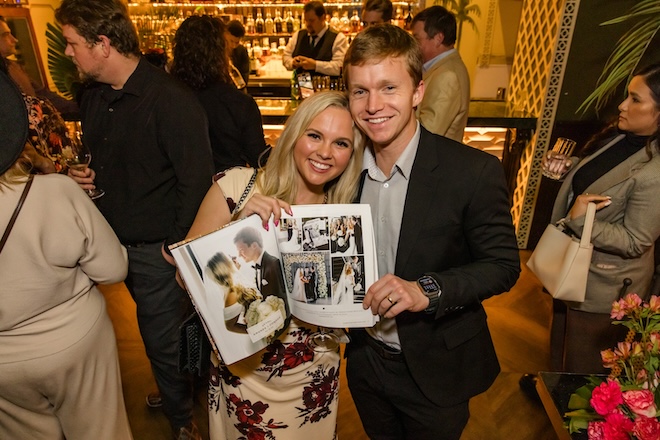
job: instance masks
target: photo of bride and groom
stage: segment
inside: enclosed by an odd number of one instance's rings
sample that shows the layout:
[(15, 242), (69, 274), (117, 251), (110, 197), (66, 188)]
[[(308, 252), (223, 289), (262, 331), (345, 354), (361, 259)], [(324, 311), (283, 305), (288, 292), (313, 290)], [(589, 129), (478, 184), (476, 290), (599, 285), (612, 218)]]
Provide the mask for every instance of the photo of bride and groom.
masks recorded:
[(297, 301), (308, 303), (314, 303), (319, 299), (318, 284), (318, 279), (316, 267), (315, 263), (302, 263), (295, 271), (293, 277), (293, 281), (292, 298)]
[(351, 257), (345, 257), (333, 258), (332, 297), (332, 305), (360, 303), (364, 297), (363, 280), (363, 262), (361, 257), (355, 256)]
[(343, 216), (332, 218), (330, 224), (330, 249), (332, 254), (351, 255), (363, 254), (363, 243), (361, 219), (360, 216)]

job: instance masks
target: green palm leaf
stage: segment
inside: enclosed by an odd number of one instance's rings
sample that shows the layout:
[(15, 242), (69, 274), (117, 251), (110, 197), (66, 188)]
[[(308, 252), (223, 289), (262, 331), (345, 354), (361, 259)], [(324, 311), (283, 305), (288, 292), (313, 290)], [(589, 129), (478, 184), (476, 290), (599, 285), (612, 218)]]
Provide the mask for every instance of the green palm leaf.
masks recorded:
[(656, 35), (660, 29), (660, 5), (657, 0), (643, 0), (638, 3), (630, 10), (629, 14), (603, 22), (600, 26), (605, 26), (624, 22), (633, 19), (640, 20), (620, 37), (615, 49), (610, 55), (597, 82), (596, 88), (584, 101), (576, 111), (584, 114), (593, 104), (596, 114), (605, 107), (615, 93), (619, 85), (625, 81), (626, 85), (630, 82), (634, 71)]
[(65, 97), (70, 99), (74, 98), (81, 84), (76, 66), (70, 58), (64, 54), (67, 44), (62, 34), (62, 29), (57, 24), (47, 23), (46, 35), (48, 47), (47, 54), (49, 70), (54, 83), (58, 91)]

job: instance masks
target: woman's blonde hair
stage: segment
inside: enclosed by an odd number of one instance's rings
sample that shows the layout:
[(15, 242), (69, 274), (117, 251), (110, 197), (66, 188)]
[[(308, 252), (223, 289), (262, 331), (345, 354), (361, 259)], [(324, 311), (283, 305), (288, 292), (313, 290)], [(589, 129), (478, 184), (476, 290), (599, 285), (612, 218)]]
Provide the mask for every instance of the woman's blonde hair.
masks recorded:
[(207, 266), (213, 276), (218, 283), (224, 286), (233, 287), (233, 262), (227, 255), (221, 252), (217, 252), (208, 262)]
[[(326, 91), (314, 95), (304, 100), (293, 115), (289, 118), (281, 135), (266, 164), (259, 174), (258, 185), (262, 194), (275, 197), (294, 204), (298, 189), (298, 178), (299, 174), (294, 159), (293, 150), (296, 144), (315, 118), (329, 107), (336, 107), (349, 111), (349, 103), (345, 94), (333, 91)], [(353, 151), (348, 165), (343, 173), (337, 178), (325, 184), (325, 190), (328, 195), (328, 203), (351, 203), (355, 197), (361, 172), (364, 147), (364, 137), (353, 122)]]
[(0, 175), (0, 191), (2, 191), (3, 187), (8, 187), (11, 185), (21, 183), (26, 181), (32, 169), (32, 162), (25, 150), (23, 152), (10, 168)]

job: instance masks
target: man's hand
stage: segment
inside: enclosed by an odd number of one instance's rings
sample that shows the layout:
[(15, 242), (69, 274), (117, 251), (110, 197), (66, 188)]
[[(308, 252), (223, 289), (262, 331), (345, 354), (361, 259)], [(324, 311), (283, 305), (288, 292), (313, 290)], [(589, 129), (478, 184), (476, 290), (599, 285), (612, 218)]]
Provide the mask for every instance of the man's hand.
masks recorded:
[(392, 318), (404, 311), (419, 312), (425, 310), (429, 305), (429, 300), (415, 281), (406, 281), (392, 274), (387, 274), (372, 285), (368, 290), (363, 301), (363, 307), (365, 310), (371, 308), (373, 314), (377, 314), (383, 317)]
[(87, 190), (94, 189), (96, 188), (94, 184), (95, 176), (94, 170), (88, 167), (84, 170), (76, 170), (69, 168), (68, 171), (68, 176), (70, 177), (80, 185), (82, 189)]
[(315, 59), (302, 56), (297, 56), (293, 58), (292, 64), (294, 69), (301, 67), (306, 70), (316, 71), (316, 61)]

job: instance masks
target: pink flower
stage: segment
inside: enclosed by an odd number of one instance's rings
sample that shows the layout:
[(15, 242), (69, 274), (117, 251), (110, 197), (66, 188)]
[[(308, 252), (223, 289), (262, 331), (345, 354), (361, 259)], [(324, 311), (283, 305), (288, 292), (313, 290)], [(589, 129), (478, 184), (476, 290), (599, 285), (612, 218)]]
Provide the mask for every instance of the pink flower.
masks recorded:
[(630, 390), (622, 393), (623, 400), (632, 412), (640, 416), (649, 417), (655, 417), (656, 411), (653, 394), (648, 390)]
[(640, 417), (635, 420), (633, 431), (634, 435), (640, 440), (655, 440), (660, 439), (660, 422), (654, 417), (650, 418), (644, 417)]
[(642, 304), (641, 298), (637, 294), (631, 293), (626, 295), (623, 299), (623, 306), (627, 314), (631, 316), (633, 311), (639, 310)]
[(629, 433), (632, 432), (635, 423), (619, 412), (615, 412), (606, 416), (606, 420), (603, 426), (603, 440), (629, 440), (630, 438)]
[(606, 423), (602, 421), (596, 421), (594, 422), (589, 422), (588, 427), (588, 440), (604, 440), (603, 425)]
[(617, 407), (619, 405), (623, 403), (623, 399), (620, 386), (617, 382), (608, 379), (606, 382), (602, 383), (593, 390), (590, 402), (591, 405), (598, 414), (605, 416), (613, 412)]
[(617, 364), (618, 358), (618, 357), (612, 349), (608, 349), (600, 352), (602, 361), (605, 368), (612, 368)]
[(649, 308), (651, 312), (656, 313), (660, 312), (660, 297), (656, 296), (657, 295), (652, 295), (649, 301)]
[(613, 301), (611, 313), (610, 315), (611, 319), (620, 320), (622, 320), (626, 313), (625, 312), (625, 307), (623, 299), (621, 299), (617, 301)]

